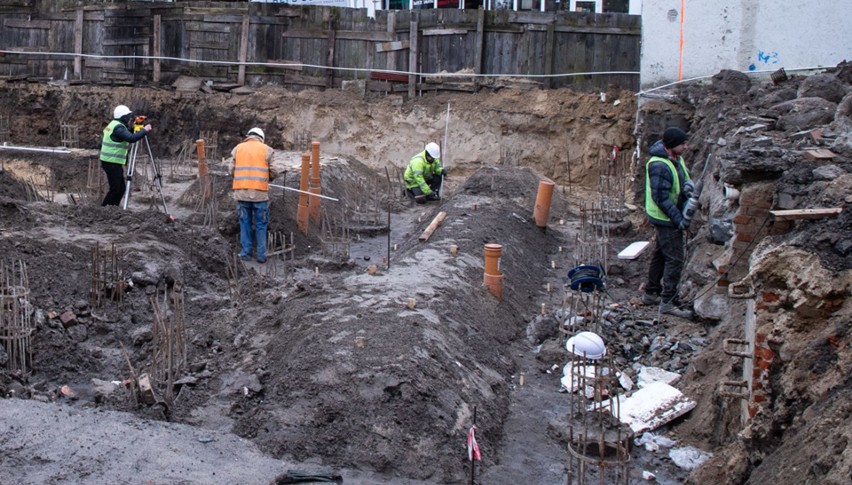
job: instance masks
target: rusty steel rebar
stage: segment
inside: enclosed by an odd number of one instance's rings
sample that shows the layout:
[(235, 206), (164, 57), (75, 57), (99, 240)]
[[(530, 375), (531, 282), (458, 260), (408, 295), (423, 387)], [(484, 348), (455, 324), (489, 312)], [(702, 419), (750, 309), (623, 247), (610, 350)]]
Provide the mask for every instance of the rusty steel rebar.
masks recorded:
[(599, 485), (627, 485), (629, 481), (629, 443), (632, 433), (620, 422), (619, 391), (616, 369), (611, 355), (600, 359), (592, 359), (570, 352), (569, 370), (570, 376), (568, 430), (568, 450), (567, 485), (584, 485), (592, 483), (596, 474)]
[(97, 308), (101, 307), (105, 299), (116, 301), (123, 305), (127, 284), (126, 273), (124, 267), (125, 251), (116, 248), (116, 244), (112, 243), (109, 250), (102, 250), (97, 242), (92, 250), (91, 267), (91, 282), (89, 298), (92, 307)]
[(150, 375), (152, 379), (152, 386), (161, 392), (167, 405), (171, 406), (175, 398), (174, 391), (175, 382), (183, 371), (186, 365), (187, 347), (186, 327), (184, 321), (184, 296), (182, 287), (175, 285), (171, 292), (171, 309), (169, 309), (169, 292), (167, 288), (164, 292), (161, 305), (155, 295), (150, 298), (153, 311), (152, 334), (153, 348)]
[(26, 264), (21, 260), (8, 262), (0, 259), (0, 340), (8, 357), (7, 368), (11, 371), (25, 376), (29, 374), (32, 369), (32, 355), (31, 340), (35, 325), (31, 317), (31, 311), (32, 307), (29, 301), (30, 291)]

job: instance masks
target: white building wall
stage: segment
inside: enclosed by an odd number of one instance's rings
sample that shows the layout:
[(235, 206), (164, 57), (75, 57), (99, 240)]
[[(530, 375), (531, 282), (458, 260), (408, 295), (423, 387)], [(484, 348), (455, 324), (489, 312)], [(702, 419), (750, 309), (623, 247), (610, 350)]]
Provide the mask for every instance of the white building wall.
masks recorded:
[[(714, 74), (723, 69), (746, 71), (773, 71), (783, 67), (787, 70), (808, 67), (833, 66), (844, 60), (852, 60), (852, 29), (849, 18), (852, 7), (852, 0), (820, 0), (798, 1), (760, 0), (643, 0), (642, 5), (642, 39), (640, 84), (643, 89), (678, 80), (680, 69), (684, 79)], [(683, 45), (681, 66), (681, 20), (683, 15)]]

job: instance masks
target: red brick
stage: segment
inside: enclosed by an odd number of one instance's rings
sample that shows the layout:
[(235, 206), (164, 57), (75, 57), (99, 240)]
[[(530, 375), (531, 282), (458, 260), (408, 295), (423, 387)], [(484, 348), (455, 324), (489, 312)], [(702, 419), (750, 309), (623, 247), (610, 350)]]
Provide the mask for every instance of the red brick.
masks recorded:
[(756, 415), (760, 408), (757, 406), (753, 406), (749, 405), (747, 409), (748, 411), (749, 417), (752, 418)]
[(736, 235), (736, 239), (737, 241), (746, 242), (751, 242), (753, 239), (752, 235), (751, 235), (747, 233), (742, 233), (738, 232)]
[(761, 394), (754, 394), (752, 397), (752, 402), (757, 403), (762, 403), (767, 401), (767, 397), (765, 395)]
[(754, 354), (756, 358), (755, 360), (761, 360), (765, 361), (770, 364), (774, 357), (774, 352), (770, 349), (766, 347), (760, 346), (756, 346), (754, 350)]
[(738, 253), (741, 253), (749, 248), (749, 243), (738, 240), (735, 238), (732, 244), (733, 249)]
[(768, 216), (768, 211), (769, 207), (748, 206), (748, 207), (741, 208), (740, 212), (744, 212), (746, 215), (754, 217), (761, 221)]
[(767, 291), (764, 291), (760, 293), (764, 302), (769, 303), (776, 302), (780, 300), (780, 297), (775, 293)]
[(746, 225), (751, 224), (754, 220), (755, 219), (744, 214), (737, 214), (733, 219), (733, 223), (739, 225)]
[(757, 344), (765, 342), (767, 337), (767, 334), (763, 333), (756, 333), (755, 336), (755, 344)]

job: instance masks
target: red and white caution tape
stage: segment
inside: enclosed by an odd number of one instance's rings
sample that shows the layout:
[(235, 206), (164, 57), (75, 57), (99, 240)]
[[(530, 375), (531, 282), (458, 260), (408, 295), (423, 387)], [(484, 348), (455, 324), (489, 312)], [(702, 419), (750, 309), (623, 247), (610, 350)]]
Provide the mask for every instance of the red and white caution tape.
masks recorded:
[(476, 440), (475, 435), (476, 426), (474, 424), (469, 430), (467, 437), (467, 443), (468, 457), (470, 461), (474, 461), (474, 456), (477, 461), (481, 461), (481, 456), (480, 452), (479, 447)]

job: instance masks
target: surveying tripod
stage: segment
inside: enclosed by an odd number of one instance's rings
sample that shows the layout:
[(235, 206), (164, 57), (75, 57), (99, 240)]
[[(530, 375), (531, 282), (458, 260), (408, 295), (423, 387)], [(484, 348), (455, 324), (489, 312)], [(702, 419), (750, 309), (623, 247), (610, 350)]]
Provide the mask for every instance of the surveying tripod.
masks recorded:
[[(125, 192), (122, 203), (122, 208), (126, 210), (128, 207), (132, 186), (132, 182), (136, 167), (137, 157), (139, 146), (144, 142), (152, 168), (156, 187), (161, 199), (164, 212), (173, 220), (173, 217), (168, 210), (162, 189), (161, 174), (156, 161), (153, 156), (147, 135), (139, 141), (131, 145), (128, 157), (128, 166)], [(137, 116), (134, 121), (134, 133), (143, 129), (146, 116)]]

